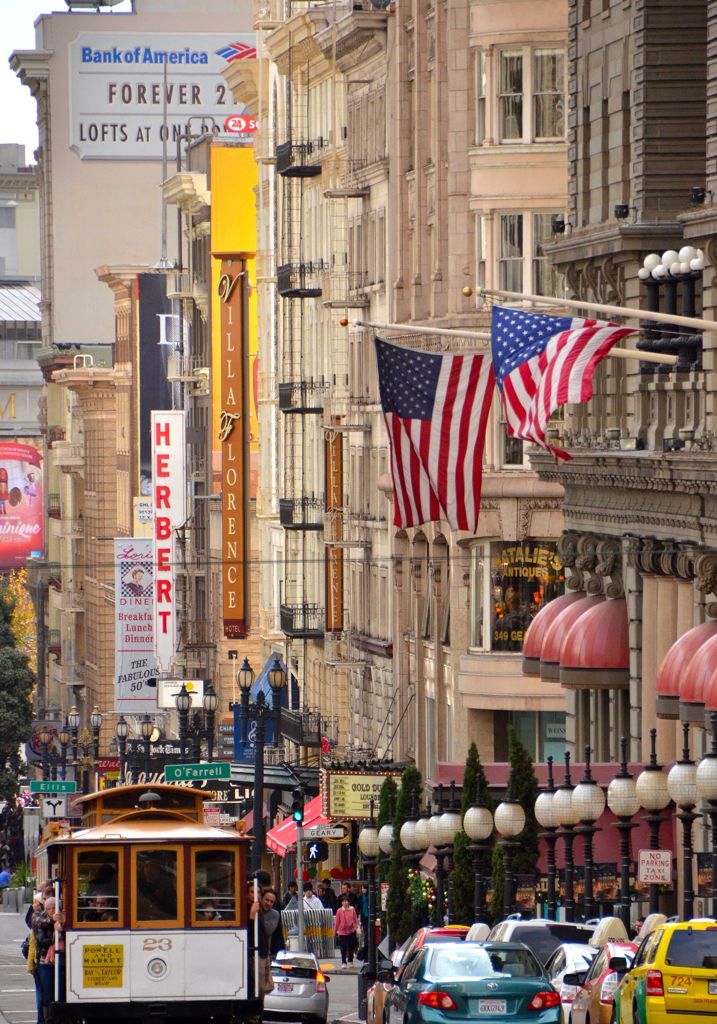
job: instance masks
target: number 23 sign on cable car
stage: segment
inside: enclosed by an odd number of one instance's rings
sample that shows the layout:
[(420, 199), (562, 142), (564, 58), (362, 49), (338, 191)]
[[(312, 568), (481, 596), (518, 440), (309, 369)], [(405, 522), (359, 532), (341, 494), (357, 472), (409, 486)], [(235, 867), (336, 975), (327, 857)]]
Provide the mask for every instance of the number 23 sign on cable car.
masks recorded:
[(242, 133), (255, 132), (257, 129), (256, 119), (252, 116), (246, 115), (231, 115), (224, 121), (224, 131), (232, 133)]

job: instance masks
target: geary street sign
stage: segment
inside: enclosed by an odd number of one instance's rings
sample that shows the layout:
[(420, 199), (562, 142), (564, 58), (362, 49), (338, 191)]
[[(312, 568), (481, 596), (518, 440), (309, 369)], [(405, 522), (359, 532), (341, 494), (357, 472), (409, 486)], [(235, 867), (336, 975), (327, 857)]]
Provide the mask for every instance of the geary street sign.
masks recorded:
[(229, 780), (231, 776), (231, 764), (227, 762), (213, 762), (202, 764), (188, 764), (166, 765), (164, 770), (166, 782), (172, 782), (206, 780)]
[(345, 826), (319, 825), (305, 827), (303, 831), (307, 841), (311, 841), (319, 839), (343, 839), (346, 835), (346, 831)]

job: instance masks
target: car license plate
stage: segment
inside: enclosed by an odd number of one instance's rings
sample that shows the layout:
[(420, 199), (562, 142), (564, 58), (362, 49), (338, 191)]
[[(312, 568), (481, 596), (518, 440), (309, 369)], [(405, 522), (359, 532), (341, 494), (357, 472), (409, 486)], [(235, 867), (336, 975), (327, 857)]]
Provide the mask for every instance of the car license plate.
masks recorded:
[(278, 991), (289, 992), (293, 991), (294, 987), (292, 983), (282, 982), (278, 982), (277, 987)]
[(482, 1015), (490, 1015), (505, 1014), (507, 1011), (507, 1005), (506, 1000), (494, 999), (478, 999), (478, 1013)]
[(711, 995), (717, 995), (717, 981), (708, 981), (708, 993)]

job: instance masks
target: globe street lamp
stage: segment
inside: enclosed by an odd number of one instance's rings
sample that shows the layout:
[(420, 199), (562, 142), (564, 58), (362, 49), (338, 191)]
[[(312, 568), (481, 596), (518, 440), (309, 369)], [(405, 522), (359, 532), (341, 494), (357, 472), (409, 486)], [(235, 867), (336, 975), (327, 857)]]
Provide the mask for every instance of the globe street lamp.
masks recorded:
[(206, 724), (207, 754), (207, 759), (210, 763), (213, 761), (214, 743), (215, 716), (218, 705), (218, 697), (211, 683), (212, 682), (208, 682), (204, 693), (203, 702)]
[(67, 766), (67, 750), (71, 737), (68, 728), (67, 721), (63, 726), (58, 736), (61, 747), (61, 777), (64, 781), (66, 778)]
[(556, 861), (555, 852), (557, 841), (558, 822), (555, 816), (553, 802), (555, 791), (553, 775), (553, 756), (548, 756), (547, 761), (547, 784), (544, 790), (536, 798), (534, 810), (536, 820), (543, 830), (539, 837), (545, 839), (547, 848), (547, 917), (552, 920), (557, 920), (556, 875)]
[(151, 740), (154, 730), (154, 723), (148, 714), (145, 714), (140, 725), (140, 733), (145, 742), (145, 782), (148, 784), (150, 780), (151, 768)]
[(584, 839), (584, 888), (583, 909), (585, 920), (590, 918), (594, 915), (593, 873), (594, 864), (593, 853), (593, 838), (596, 831), (594, 824), (603, 814), (605, 807), (605, 795), (602, 789), (591, 776), (591, 747), (585, 746), (585, 757), (584, 776), (575, 787), (572, 794), (572, 808), (581, 826), (577, 831)]
[(711, 834), (712, 874), (712, 916), (717, 918), (717, 712), (712, 712), (710, 716), (711, 734), (711, 750), (702, 758), (697, 767), (696, 782), (699, 795), (707, 802)]
[(525, 828), (526, 819), (523, 807), (512, 797), (512, 776), (506, 800), (500, 803), (496, 808), (494, 818), (495, 828), (502, 838), (498, 841), (503, 848), (504, 860), (504, 890), (503, 894), (504, 914), (507, 918), (513, 911), (515, 888), (515, 880), (513, 876), (513, 850), (518, 844), (513, 841)]
[(360, 998), (360, 1008), (362, 1008), (369, 987), (376, 979), (377, 967), (376, 944), (376, 872), (377, 858), (380, 851), (379, 834), (375, 824), (373, 813), (373, 801), (370, 803), (370, 818), (368, 824), (361, 829), (358, 836), (358, 846), (362, 855), (368, 886), (368, 905), (366, 946), (367, 954), (367, 962), (361, 974), (361, 980), (359, 984)]
[(434, 913), (434, 922), (436, 926), (444, 925), (445, 905), (445, 872), (442, 846), (443, 832), (441, 820), (444, 812), (443, 797), (443, 784), (439, 784), (436, 788), (438, 804), (430, 819), (430, 829), (431, 843), (434, 848), (436, 860), (436, 905)]
[(573, 787), (570, 777), (570, 753), (565, 752), (565, 779), (562, 785), (558, 787), (554, 794), (552, 805), (557, 824), (563, 828), (560, 834), (564, 841), (565, 847), (565, 895), (564, 899), (565, 919), (571, 923), (574, 919), (574, 862), (573, 858), (574, 828), (579, 820), (572, 804)]
[(444, 868), (447, 879), (447, 908), (448, 924), (452, 923), (454, 910), (453, 901), (453, 890), (452, 873), (453, 863), (452, 856), (455, 837), (462, 829), (462, 818), (457, 806), (455, 790), (455, 779), (450, 782), (450, 797), (448, 809), (441, 815), (440, 823), (441, 835), (441, 844), (444, 852), (445, 862), (447, 861), (447, 870)]
[[(431, 806), (429, 801), (425, 809), (418, 817), (415, 824), (414, 840), (416, 852), (414, 858), (416, 869), (420, 871), (420, 862), (423, 856), (432, 844), (431, 811)], [(431, 924), (431, 908), (428, 909), (428, 916), (425, 922), (419, 920), (412, 901), (411, 914), (412, 931), (417, 929), (422, 923)]]
[(621, 759), (619, 772), (609, 784), (607, 795), (607, 803), (610, 810), (617, 818), (615, 825), (619, 834), (620, 858), (620, 917), (628, 934), (630, 925), (630, 832), (637, 824), (632, 820), (639, 810), (639, 803), (635, 780), (628, 770), (627, 755), (627, 738), (623, 736), (620, 740)]
[(692, 919), (694, 906), (693, 869), (693, 844), (692, 840), (693, 822), (701, 816), (693, 811), (698, 799), (695, 763), (690, 759), (689, 744), (689, 721), (682, 724), (684, 745), (682, 758), (671, 768), (667, 778), (667, 785), (670, 796), (681, 811), (677, 816), (683, 827), (683, 920)]
[(483, 802), (483, 794), (479, 784), (475, 802), (467, 810), (463, 818), (463, 829), (471, 841), (471, 847), (473, 854), (474, 882), (474, 921), (479, 922), (484, 917), (484, 887), (483, 883), (484, 867), (484, 855), (487, 848), (487, 842), (492, 834), (494, 826), (493, 815), (489, 809)]
[(175, 704), (179, 719), (179, 736), (180, 756), (184, 759), (187, 755), (188, 715), (191, 705), (191, 696), (184, 682), (180, 690), (175, 697)]
[[(641, 807), (649, 812), (645, 817), (649, 828), (649, 849), (660, 850), (659, 831), (663, 818), (660, 812), (670, 803), (670, 796), (667, 785), (667, 778), (657, 761), (656, 752), (656, 739), (657, 731), (654, 727), (650, 732), (650, 754), (648, 763), (636, 780), (636, 793)], [(659, 885), (653, 882), (649, 889), (649, 914), (657, 913), (659, 909)]]
[(41, 745), (42, 767), (42, 779), (45, 780), (49, 779), (49, 747), (51, 738), (47, 725), (43, 725), (39, 733), (39, 740)]
[(77, 781), (78, 771), (78, 733), (80, 721), (80, 717), (76, 705), (72, 705), (68, 714), (67, 719), (71, 734), (72, 750), (72, 757), (75, 781)]
[(118, 741), (120, 764), (120, 784), (126, 784), (126, 748), (129, 731), (128, 725), (123, 715), (121, 714), (116, 724), (116, 734)]

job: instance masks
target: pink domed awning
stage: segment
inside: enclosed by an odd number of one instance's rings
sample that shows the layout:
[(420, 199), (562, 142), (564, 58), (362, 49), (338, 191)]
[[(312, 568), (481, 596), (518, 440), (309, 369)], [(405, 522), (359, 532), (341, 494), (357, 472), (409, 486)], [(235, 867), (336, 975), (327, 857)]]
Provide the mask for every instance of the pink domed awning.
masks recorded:
[(568, 592), (551, 600), (540, 609), (532, 621), (526, 633), (523, 646), (523, 655), (522, 670), (524, 675), (533, 676), (540, 676), (541, 651), (545, 635), (557, 616), (568, 606), (584, 598), (584, 594), (577, 592)]
[(710, 620), (687, 631), (670, 647), (659, 668), (656, 685), (657, 701), (657, 718), (679, 719), (679, 704), (681, 681), (692, 658), (706, 641), (717, 634), (717, 620)]
[(704, 720), (706, 688), (717, 666), (717, 634), (705, 641), (689, 661), (680, 680), (679, 691), (679, 716), (682, 721), (693, 722), (703, 724)]
[(629, 686), (629, 634), (626, 602), (624, 598), (606, 600), (584, 612), (565, 635), (560, 654), (560, 685), (572, 688), (607, 689), (623, 689)]
[(568, 631), (581, 616), (605, 600), (603, 596), (588, 596), (571, 603), (560, 612), (549, 626), (546, 632), (541, 649), (540, 662), (540, 678), (558, 682), (560, 677), (561, 648)]

